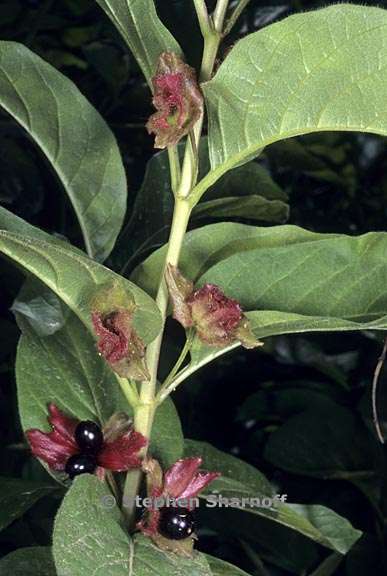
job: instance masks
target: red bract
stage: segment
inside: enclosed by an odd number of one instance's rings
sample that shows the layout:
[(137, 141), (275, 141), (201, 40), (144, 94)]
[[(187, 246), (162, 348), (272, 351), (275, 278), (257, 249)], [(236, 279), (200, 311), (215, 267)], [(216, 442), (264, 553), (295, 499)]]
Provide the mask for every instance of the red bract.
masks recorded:
[(186, 279), (176, 267), (168, 265), (166, 272), (166, 280), (173, 306), (173, 315), (185, 328), (194, 327), (200, 340), (206, 344), (212, 346), (223, 347), (238, 341), (246, 348), (253, 348), (262, 344), (255, 337), (250, 328), (248, 320), (244, 315), (240, 304), (234, 299), (227, 297), (218, 286), (208, 283), (198, 290), (194, 291), (192, 282)]
[[(61, 472), (65, 470), (67, 460), (72, 456), (81, 452), (74, 438), (74, 433), (79, 421), (62, 413), (57, 406), (52, 403), (48, 405), (49, 413), (48, 421), (52, 428), (51, 432), (46, 433), (36, 429), (30, 429), (26, 433), (33, 454), (48, 464), (51, 469)], [(146, 438), (134, 430), (129, 424), (121, 430), (119, 435), (111, 435), (108, 430), (104, 429), (104, 442), (97, 455), (97, 464), (100, 469), (96, 473), (100, 476), (103, 468), (116, 472), (124, 471), (133, 468), (139, 467), (141, 463), (138, 453), (147, 443)]]
[(97, 347), (99, 352), (110, 365), (112, 369), (122, 377), (131, 378), (135, 380), (144, 380), (149, 379), (149, 374), (145, 362), (145, 347), (143, 342), (138, 336), (132, 326), (132, 312), (125, 309), (118, 309), (106, 314), (95, 311), (92, 314), (92, 320), (95, 332), (99, 338)]
[(125, 358), (127, 351), (130, 335), (130, 324), (131, 314), (126, 311), (120, 312), (113, 312), (104, 317), (96, 312), (93, 312), (92, 319), (95, 331), (99, 337), (98, 346), (98, 351), (109, 363), (114, 364)]
[(178, 55), (170, 52), (165, 52), (160, 55), (156, 74), (152, 80), (154, 93), (153, 102), (157, 112), (150, 117), (146, 126), (149, 133), (156, 133), (155, 148), (163, 148), (174, 145), (184, 136), (189, 133), (195, 123), (199, 118), (203, 109), (203, 98), (197, 83), (195, 70), (182, 61)]
[(225, 345), (231, 343), (235, 338), (235, 332), (241, 322), (243, 315), (241, 307), (236, 300), (226, 297), (217, 285), (209, 284), (205, 284), (201, 289), (197, 290), (188, 298), (187, 303), (190, 308), (192, 319), (200, 339), (210, 345)]
[[(221, 475), (217, 472), (207, 472), (199, 470), (202, 460), (199, 456), (194, 458), (188, 458), (179, 460), (173, 465), (163, 474), (157, 461), (153, 459), (148, 460), (143, 467), (147, 475), (148, 494), (154, 501), (158, 498), (180, 500), (187, 500), (195, 498), (209, 483)], [(138, 524), (139, 529), (145, 534), (151, 537), (158, 545), (162, 545), (165, 539), (158, 532), (158, 524), (160, 516), (160, 510), (155, 506), (151, 506), (147, 512), (147, 518)], [(175, 547), (180, 545), (175, 543)]]

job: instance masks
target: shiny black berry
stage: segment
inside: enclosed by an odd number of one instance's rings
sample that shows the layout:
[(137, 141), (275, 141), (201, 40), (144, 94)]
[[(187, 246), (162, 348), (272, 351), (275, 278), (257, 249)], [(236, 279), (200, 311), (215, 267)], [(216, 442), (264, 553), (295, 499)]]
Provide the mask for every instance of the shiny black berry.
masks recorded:
[(101, 428), (94, 422), (86, 420), (88, 421), (81, 421), (77, 426), (75, 430), (75, 439), (78, 445), (82, 452), (92, 453), (95, 454), (99, 451), (102, 446), (103, 442), (103, 436)]
[(195, 521), (193, 512), (185, 508), (179, 507), (165, 507), (160, 510), (160, 517), (158, 526), (158, 530), (161, 535), (169, 539), (176, 540), (181, 540), (192, 536), (195, 530)]
[(69, 476), (71, 480), (77, 476), (86, 473), (93, 474), (97, 466), (96, 457), (92, 454), (78, 454), (72, 456), (68, 459), (65, 467), (65, 471)]

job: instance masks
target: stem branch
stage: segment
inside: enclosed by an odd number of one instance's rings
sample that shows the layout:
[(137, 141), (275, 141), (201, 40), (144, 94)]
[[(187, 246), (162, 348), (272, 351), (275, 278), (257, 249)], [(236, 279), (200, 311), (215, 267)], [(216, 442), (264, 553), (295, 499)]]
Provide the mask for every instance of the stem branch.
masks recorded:
[(194, 332), (190, 330), (186, 339), (185, 344), (175, 364), (159, 391), (156, 397), (156, 400), (158, 404), (164, 401), (171, 392), (175, 389), (176, 385), (174, 382), (174, 379), (187, 356), (190, 350), (194, 337)]

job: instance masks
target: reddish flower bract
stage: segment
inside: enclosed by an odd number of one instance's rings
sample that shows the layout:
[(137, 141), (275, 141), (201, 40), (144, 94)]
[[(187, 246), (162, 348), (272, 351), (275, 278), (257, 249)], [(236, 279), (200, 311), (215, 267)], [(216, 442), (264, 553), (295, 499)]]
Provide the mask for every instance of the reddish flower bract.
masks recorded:
[[(43, 432), (37, 429), (30, 429), (26, 433), (33, 454), (48, 464), (52, 470), (64, 472), (67, 460), (80, 451), (74, 437), (74, 433), (79, 420), (65, 416), (53, 402), (48, 407), (49, 413), (48, 421), (53, 429), (49, 432)], [(141, 463), (138, 453), (147, 443), (146, 438), (128, 425), (119, 435), (111, 437), (106, 433), (103, 444), (97, 455), (97, 464), (99, 468), (106, 469), (117, 472), (139, 467)]]
[(203, 98), (197, 82), (195, 70), (184, 62), (177, 54), (170, 52), (165, 52), (160, 55), (156, 73), (152, 80), (154, 95), (152, 101), (157, 111), (149, 119), (146, 125), (148, 132), (156, 134), (155, 148), (163, 148), (174, 145), (184, 136), (187, 135), (201, 115), (203, 108)]
[[(147, 473), (148, 483), (148, 494), (153, 499), (159, 498), (182, 499), (187, 500), (195, 498), (207, 485), (220, 476), (219, 472), (208, 472), (199, 470), (203, 460), (199, 457), (179, 459), (175, 464), (174, 464), (163, 474), (157, 461), (152, 459), (148, 460), (144, 465), (144, 469)], [(160, 536), (158, 530), (158, 524), (160, 516), (160, 510), (153, 506), (147, 512), (147, 518), (138, 524), (139, 529), (145, 534), (155, 539), (156, 543), (160, 544)]]

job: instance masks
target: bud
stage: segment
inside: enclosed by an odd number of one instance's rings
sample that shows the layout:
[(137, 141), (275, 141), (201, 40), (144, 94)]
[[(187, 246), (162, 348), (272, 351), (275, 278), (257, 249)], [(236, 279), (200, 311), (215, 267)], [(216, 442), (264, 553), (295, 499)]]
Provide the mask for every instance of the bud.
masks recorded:
[(203, 98), (196, 79), (196, 73), (194, 69), (182, 61), (180, 57), (172, 52), (163, 52), (159, 58), (156, 73), (152, 80), (154, 94), (152, 103), (158, 111), (149, 118), (146, 127), (148, 132), (156, 135), (155, 148), (164, 148), (175, 145), (182, 137), (188, 134), (202, 113), (203, 107)]
[(100, 290), (92, 304), (92, 320), (95, 332), (98, 337), (98, 351), (119, 376), (141, 381), (149, 379), (149, 374), (145, 361), (145, 345), (132, 326), (132, 317), (136, 306), (131, 297), (119, 284), (113, 284)]
[(168, 265), (166, 273), (166, 280), (173, 306), (173, 317), (179, 321), (185, 328), (194, 326), (201, 341), (208, 345), (220, 347), (226, 346), (238, 341), (246, 348), (252, 348), (262, 345), (255, 337), (239, 303), (235, 300), (227, 297), (219, 287), (213, 284), (206, 284), (201, 288), (195, 291), (193, 289), (193, 284), (185, 278), (176, 267)]

